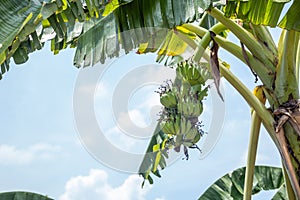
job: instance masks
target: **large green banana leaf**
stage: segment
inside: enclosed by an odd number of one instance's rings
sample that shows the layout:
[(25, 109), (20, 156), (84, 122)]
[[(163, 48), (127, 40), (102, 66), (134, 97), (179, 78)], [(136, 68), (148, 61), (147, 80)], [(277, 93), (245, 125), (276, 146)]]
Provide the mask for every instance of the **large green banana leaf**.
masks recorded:
[(85, 1), (77, 0), (30, 0), (26, 1), (20, 0), (16, 0), (12, 1), (8, 0), (1, 0), (0, 11), (0, 63), (1, 67), (0, 80), (4, 72), (8, 71), (10, 58), (13, 57), (16, 64), (20, 64), (26, 62), (28, 59), (28, 54), (38, 49), (41, 49), (45, 41), (51, 40), (51, 49), (54, 53), (58, 53), (59, 50), (66, 48), (69, 43), (72, 46), (76, 46), (77, 37), (94, 25), (93, 21), (98, 21), (102, 19), (102, 14), (104, 11), (106, 5), (112, 1), (106, 0), (89, 0)]
[[(74, 60), (75, 66), (87, 66), (96, 63), (100, 61), (104, 62), (105, 57), (118, 56), (120, 48), (124, 48), (127, 52), (143, 43), (149, 34), (153, 35), (157, 29), (152, 27), (171, 28), (186, 22), (191, 22), (198, 18), (204, 10), (226, 1), (216, 0), (201, 0), (203, 1), (191, 0), (180, 1), (174, 0), (98, 0), (88, 0), (84, 1), (78, 0), (31, 0), (27, 1), (19, 0), (2, 0), (0, 8), (0, 60), (1, 68), (0, 79), (2, 74), (8, 70), (10, 57), (13, 57), (16, 64), (25, 63), (28, 59), (28, 53), (38, 49), (42, 48), (44, 42), (51, 39), (51, 48), (54, 53), (58, 53), (62, 49), (66, 48), (70, 44), (72, 48), (78, 46)], [(261, 6), (257, 6), (254, 0), (247, 1), (227, 1), (225, 12), (227, 16), (236, 16), (252, 22), (256, 24), (264, 24), (272, 26), (276, 25), (283, 6), (289, 0), (265, 0), (261, 1)], [(299, 30), (299, 23), (296, 23), (299, 17), (299, 12), (292, 12), (299, 8), (299, 1), (295, 1), (287, 14), (280, 23), (281, 27), (289, 29)], [(129, 34), (119, 34), (130, 30)], [(137, 29), (142, 28), (142, 31)]]
[(118, 56), (121, 47), (127, 52), (138, 47), (142, 43), (148, 42), (148, 38), (155, 36), (155, 40), (157, 37), (164, 38), (167, 34), (161, 32), (161, 28), (169, 29), (187, 22), (192, 22), (200, 17), (204, 10), (208, 8), (214, 1), (206, 0), (201, 1), (193, 0), (177, 1), (179, 0), (154, 0), (150, 1), (146, 0), (132, 0), (131, 2), (116, 8), (114, 12), (99, 21), (88, 31), (82, 34), (78, 39), (77, 49), (74, 61), (75, 66), (86, 66), (100, 62), (98, 61), (104, 62), (106, 57)]
[(252, 0), (239, 1), (233, 0), (229, 0), (226, 6), (225, 11), (225, 15), (228, 17), (237, 17), (237, 18), (252, 22), (254, 24), (260, 24), (267, 25), (273, 27), (275, 27), (278, 23), (279, 18), (281, 14), (284, 4), (290, 1), (291, 0), (262, 0), (258, 1)]
[[(126, 52), (137, 47), (142, 40), (140, 36), (137, 40), (132, 39), (126, 40), (121, 37), (115, 37), (116, 34), (135, 28), (151, 27), (157, 27), (172, 28), (185, 22), (190, 22), (195, 20), (200, 14), (217, 0), (205, 0), (201, 1), (191, 0), (182, 1), (170, 0), (155, 0), (151, 1), (145, 0), (88, 0), (84, 1), (80, 0), (31, 0), (27, 1), (19, 0), (12, 1), (8, 0), (2, 0), (0, 11), (1, 16), (0, 21), (8, 23), (0, 23), (0, 59), (1, 69), (0, 78), (8, 69), (10, 57), (14, 58), (15, 63), (20, 64), (28, 61), (28, 54), (34, 50), (42, 48), (43, 42), (51, 40), (51, 50), (56, 54), (62, 49), (66, 48), (69, 44), (73, 47), (79, 46), (74, 60), (76, 66), (86, 66), (97, 62), (102, 61), (108, 56), (119, 56), (119, 45), (122, 45)], [(151, 28), (147, 28), (146, 34), (139, 35), (143, 37), (150, 33), (154, 33), (155, 29)]]
[(15, 192), (8, 192), (0, 193), (0, 199), (7, 200), (53, 200), (53, 199), (46, 196), (45, 196), (38, 194), (29, 192), (17, 191)]
[[(245, 166), (225, 175), (219, 179), (204, 192), (199, 198), (199, 200), (236, 200), (243, 199), (243, 192), (245, 173)], [(277, 193), (273, 196), (272, 200), (281, 200), (288, 199), (287, 196), (284, 184), (284, 177), (281, 168), (274, 167), (268, 166), (255, 166), (254, 179), (252, 193), (253, 195), (258, 193), (264, 190), (274, 190), (278, 189)]]
[[(118, 56), (121, 46), (127, 52), (137, 47), (142, 43), (147, 42), (144, 40), (156, 34), (156, 29), (152, 27), (167, 28), (172, 28), (186, 22), (191, 22), (200, 17), (203, 11), (213, 5), (218, 5), (225, 1), (214, 1), (204, 0), (200, 1), (188, 0), (183, 1), (167, 0), (153, 0), (150, 2), (146, 0), (132, 0), (123, 5), (117, 4), (114, 8), (112, 5), (110, 10), (115, 15), (108, 20), (99, 21), (87, 32), (82, 34), (78, 40), (78, 47), (74, 61), (75, 66), (86, 66), (100, 62), (104, 62), (106, 56)], [(251, 0), (247, 1), (228, 1), (225, 10), (226, 16), (236, 16), (244, 20), (249, 21), (255, 24), (260, 24), (274, 26), (278, 24), (279, 17), (282, 11), (283, 7), (289, 0), (264, 0), (260, 2), (262, 6), (257, 6), (256, 1)], [(292, 15), (288, 13), (289, 18), (285, 17), (282, 21), (286, 21), (287, 25), (298, 19), (296, 15)], [(297, 24), (292, 27), (286, 26), (281, 22), (281, 27), (286, 28), (292, 28), (296, 30)], [(294, 5), (290, 10), (296, 9)], [(295, 0), (294, 4), (298, 4)], [(117, 30), (113, 27), (117, 27)]]

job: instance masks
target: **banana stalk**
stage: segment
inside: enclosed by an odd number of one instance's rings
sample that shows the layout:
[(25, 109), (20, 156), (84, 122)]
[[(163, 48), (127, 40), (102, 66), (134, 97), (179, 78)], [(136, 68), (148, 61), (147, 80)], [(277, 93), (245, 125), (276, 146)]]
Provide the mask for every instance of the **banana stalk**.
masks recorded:
[(251, 33), (246, 30), (240, 25), (236, 23), (232, 20), (225, 17), (223, 13), (218, 9), (214, 8), (210, 8), (212, 9), (208, 11), (211, 16), (217, 19), (220, 23), (224, 24), (227, 28), (235, 34), (243, 44), (245, 44), (252, 54), (260, 60), (265, 66), (271, 70), (275, 70), (275, 65), (277, 61), (276, 56), (270, 51), (264, 51), (264, 49), (261, 45), (254, 37)]
[[(194, 55), (194, 60), (197, 62), (199, 62), (202, 57), (205, 50), (208, 46), (211, 41), (211, 36), (209, 31), (202, 37), (202, 38)], [(220, 33), (225, 30), (226, 30), (226, 28), (223, 24), (219, 23), (215, 24), (210, 30), (211, 31), (215, 33), (216, 35)]]
[[(251, 64), (251, 66), (255, 72), (260, 78), (263, 83), (266, 87), (268, 89), (272, 89), (273, 81), (274, 83), (275, 68), (270, 69), (266, 67), (265, 67), (264, 63), (259, 60), (255, 57), (248, 51), (246, 51), (247, 56), (250, 64)], [(241, 47), (233, 43), (218, 35), (217, 34), (214, 38), (214, 39), (218, 44), (220, 46), (246, 64), (248, 64), (247, 63), (244, 58)], [(209, 31), (202, 27), (197, 26), (192, 24), (184, 24), (183, 27), (193, 32), (201, 37), (205, 36), (204, 35), (209, 33)], [(194, 44), (190, 46), (194, 49), (196, 49)], [(269, 101), (273, 101), (270, 98)]]
[(261, 120), (255, 111), (253, 111), (252, 114), (252, 120), (250, 134), (250, 138), (248, 148), (248, 153), (246, 169), (244, 189), (244, 200), (251, 200), (253, 183), (253, 178), (255, 166), (255, 162), (256, 158), (257, 150), (259, 135), (261, 124)]

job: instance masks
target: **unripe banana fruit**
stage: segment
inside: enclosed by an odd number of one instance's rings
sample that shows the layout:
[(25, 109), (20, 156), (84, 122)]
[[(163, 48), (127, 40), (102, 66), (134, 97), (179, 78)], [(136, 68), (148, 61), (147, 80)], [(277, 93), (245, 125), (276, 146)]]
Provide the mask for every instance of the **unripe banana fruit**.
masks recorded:
[(204, 78), (202, 76), (200, 68), (196, 66), (191, 63), (185, 62), (177, 67), (177, 72), (182, 78), (183, 79), (188, 82), (191, 86), (199, 84), (204, 84), (205, 82)]
[(161, 121), (160, 126), (161, 130), (166, 134), (175, 135), (179, 134), (181, 130), (180, 131), (180, 127), (181, 121), (180, 116), (176, 116), (175, 118), (171, 118), (163, 121)]
[(203, 112), (203, 108), (202, 103), (201, 101), (197, 101), (196, 99), (191, 96), (187, 96), (187, 97), (181, 99), (181, 100), (178, 104), (178, 111), (183, 115), (188, 118), (193, 117), (198, 117)]
[(162, 105), (168, 108), (176, 108), (177, 106), (177, 99), (175, 95), (172, 91), (168, 91), (170, 92), (165, 93), (160, 96), (160, 101)]

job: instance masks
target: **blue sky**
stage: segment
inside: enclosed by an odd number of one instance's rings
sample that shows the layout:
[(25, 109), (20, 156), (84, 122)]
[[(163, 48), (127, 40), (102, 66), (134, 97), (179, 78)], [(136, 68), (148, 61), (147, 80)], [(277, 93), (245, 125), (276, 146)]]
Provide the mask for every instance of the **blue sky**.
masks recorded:
[[(68, 49), (55, 56), (50, 51), (47, 45), (43, 50), (31, 54), (29, 61), (25, 64), (16, 66), (11, 61), (11, 69), (4, 77), (0, 84), (1, 125), (0, 144), (0, 191), (22, 190), (38, 192), (60, 200), (105, 199), (109, 200), (120, 199), (154, 199), (159, 200), (184, 199), (196, 199), (216, 180), (225, 174), (237, 168), (245, 166), (250, 126), (250, 110), (246, 103), (225, 80), (221, 80), (224, 86), (225, 106), (225, 120), (220, 137), (215, 146), (207, 157), (201, 158), (198, 151), (192, 151), (189, 161), (180, 159), (176, 162), (162, 171), (162, 179), (155, 178), (153, 186), (146, 185), (145, 189), (141, 189), (142, 179), (136, 175), (112, 169), (102, 164), (84, 148), (81, 142), (74, 118), (74, 103), (73, 95), (78, 74), (83, 72), (71, 65), (75, 49)], [(117, 147), (132, 153), (143, 153), (148, 141), (126, 135), (113, 123), (122, 123), (122, 118), (117, 118), (113, 122), (111, 115), (111, 105), (112, 92), (122, 77), (131, 70), (140, 67), (143, 63), (154, 64), (155, 55), (140, 56), (133, 53), (115, 62), (101, 79), (95, 93), (95, 113), (98, 124), (102, 123), (105, 136)], [(152, 91), (158, 86), (154, 84), (147, 84), (133, 92), (130, 101), (126, 100), (131, 119), (137, 126), (147, 126), (152, 119), (150, 113), (151, 109), (158, 105), (158, 95)], [(259, 151), (256, 164), (281, 166), (279, 154), (266, 132), (262, 130), (259, 142)], [(220, 53), (231, 66), (231, 70), (252, 90), (255, 86), (254, 79), (248, 67), (224, 53)], [(211, 123), (211, 104), (208, 98), (206, 105), (207, 109), (202, 117), (206, 123), (204, 128), (208, 128)], [(155, 72), (137, 78), (141, 80), (146, 77), (155, 78)], [(93, 73), (96, 67), (83, 69)]]

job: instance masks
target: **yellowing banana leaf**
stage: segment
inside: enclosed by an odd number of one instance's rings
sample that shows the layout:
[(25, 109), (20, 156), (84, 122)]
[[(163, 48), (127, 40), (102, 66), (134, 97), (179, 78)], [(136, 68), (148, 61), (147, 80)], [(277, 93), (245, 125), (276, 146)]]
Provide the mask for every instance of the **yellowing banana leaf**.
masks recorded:
[(138, 54), (142, 54), (150, 52), (156, 52), (157, 50), (158, 57), (173, 56), (177, 56), (183, 54), (186, 50), (188, 46), (188, 44), (181, 39), (179, 35), (180, 34), (184, 34), (189, 37), (193, 40), (197, 38), (195, 34), (180, 26), (177, 26), (177, 27), (168, 31), (167, 29), (159, 31), (159, 32), (155, 34), (150, 36), (148, 42), (140, 44), (140, 45), (137, 51)]
[(290, 1), (291, 0), (262, 0), (258, 1), (254, 0), (245, 0), (241, 1), (237, 0), (229, 0), (226, 5), (226, 6), (224, 10), (227, 17), (236, 17), (243, 20), (250, 22), (257, 25), (260, 24), (267, 25), (273, 27), (275, 27), (278, 23), (279, 18), (283, 8), (284, 4)]
[[(142, 162), (139, 169), (139, 174), (143, 176), (144, 180), (148, 180), (150, 184), (153, 184), (153, 180), (149, 173), (152, 173), (159, 177), (161, 177), (159, 171), (158, 166), (160, 166), (160, 169), (164, 169), (166, 167), (166, 163), (165, 158), (168, 158), (168, 154), (166, 154), (165, 143), (168, 137), (168, 135), (164, 133), (160, 130), (160, 128), (159, 124), (158, 124), (151, 139)], [(144, 183), (144, 181), (142, 185), (143, 187)]]
[(106, 16), (113, 12), (113, 11), (119, 7), (119, 6), (124, 5), (127, 3), (129, 3), (133, 0), (111, 0), (105, 7), (104, 11), (102, 15), (102, 16)]

